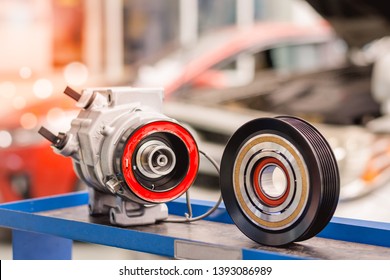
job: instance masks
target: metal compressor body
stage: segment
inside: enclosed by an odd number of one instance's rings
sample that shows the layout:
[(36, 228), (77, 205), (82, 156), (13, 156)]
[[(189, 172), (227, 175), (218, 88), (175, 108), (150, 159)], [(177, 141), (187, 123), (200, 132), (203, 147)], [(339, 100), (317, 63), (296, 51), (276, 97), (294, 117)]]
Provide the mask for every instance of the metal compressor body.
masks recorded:
[(195, 179), (198, 170), (199, 160), (199, 152), (195, 141), (191, 134), (181, 125), (176, 121), (162, 114), (163, 90), (158, 88), (147, 88), (116, 87), (112, 88), (87, 88), (80, 94), (69, 88), (65, 89), (65, 93), (77, 101), (77, 106), (81, 108), (79, 115), (72, 121), (70, 130), (65, 133), (60, 133), (56, 136), (42, 127), (39, 132), (53, 143), (56, 153), (73, 158), (74, 169), (80, 179), (88, 185), (90, 194), (89, 209), (91, 215), (104, 214), (109, 214), (111, 223), (125, 226), (130, 225), (149, 224), (167, 218), (168, 212), (165, 203), (174, 199), (186, 192)]

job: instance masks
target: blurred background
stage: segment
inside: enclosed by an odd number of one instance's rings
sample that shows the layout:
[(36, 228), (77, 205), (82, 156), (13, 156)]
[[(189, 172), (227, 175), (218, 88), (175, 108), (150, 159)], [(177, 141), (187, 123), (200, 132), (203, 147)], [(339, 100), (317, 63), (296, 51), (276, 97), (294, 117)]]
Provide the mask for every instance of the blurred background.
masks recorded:
[[(198, 141), (200, 148), (219, 161), (226, 143), (232, 133), (245, 122), (257, 117), (283, 115), (294, 115), (312, 122), (325, 136), (331, 145), (339, 165), (341, 178), (341, 194), (336, 216), (390, 222), (390, 54), (390, 4), (377, 0), (344, 1), (340, 0), (167, 0), (163, 1), (141, 0), (0, 0), (0, 203), (76, 191), (84, 188), (73, 172), (71, 160), (54, 154), (48, 142), (36, 133), (39, 127), (44, 125), (54, 132), (65, 131), (70, 127), (70, 120), (78, 114), (73, 101), (62, 94), (67, 85), (79, 90), (86, 87), (113, 86), (165, 87), (165, 113), (187, 125)], [(202, 163), (194, 191), (196, 198), (216, 200), (219, 192), (217, 175), (210, 164)]]

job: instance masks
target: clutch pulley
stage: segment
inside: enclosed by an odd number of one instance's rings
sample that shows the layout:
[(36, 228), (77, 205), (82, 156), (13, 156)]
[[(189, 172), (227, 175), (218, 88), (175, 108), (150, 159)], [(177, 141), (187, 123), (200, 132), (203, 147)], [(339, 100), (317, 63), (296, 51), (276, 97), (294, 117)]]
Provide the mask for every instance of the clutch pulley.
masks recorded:
[(339, 194), (339, 176), (337, 164), (333, 153), (325, 138), (310, 124), (300, 119), (292, 117), (278, 117), (276, 118), (259, 118), (245, 124), (232, 135), (224, 151), (221, 163), (220, 182), (223, 199), (227, 210), (234, 222), (243, 233), (253, 240), (261, 244), (273, 246), (282, 246), (292, 242), (305, 240), (312, 237), (321, 231), (330, 220), (336, 208)]

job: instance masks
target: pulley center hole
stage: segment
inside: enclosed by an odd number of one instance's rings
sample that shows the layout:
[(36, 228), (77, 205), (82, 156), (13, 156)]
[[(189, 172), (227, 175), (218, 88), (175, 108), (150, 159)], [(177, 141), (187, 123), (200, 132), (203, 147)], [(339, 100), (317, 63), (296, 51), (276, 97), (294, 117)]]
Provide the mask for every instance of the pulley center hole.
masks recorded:
[(259, 178), (259, 182), (262, 190), (265, 195), (272, 199), (276, 199), (282, 196), (286, 191), (288, 186), (287, 177), (285, 173), (282, 168), (275, 164), (267, 165), (261, 170)]

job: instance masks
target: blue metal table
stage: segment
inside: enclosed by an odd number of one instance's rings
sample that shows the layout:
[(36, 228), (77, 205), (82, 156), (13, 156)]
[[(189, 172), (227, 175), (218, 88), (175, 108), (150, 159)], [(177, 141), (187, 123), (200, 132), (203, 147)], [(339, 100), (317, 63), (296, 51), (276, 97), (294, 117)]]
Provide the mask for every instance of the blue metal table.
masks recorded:
[[(232, 222), (223, 205), (207, 219), (189, 224), (163, 223), (152, 225), (123, 228), (110, 225), (107, 217), (89, 217), (88, 212), (88, 192), (80, 192), (63, 195), (15, 202), (0, 205), (0, 227), (11, 228), (13, 232), (13, 259), (71, 259), (73, 240), (110, 246), (181, 259), (357, 259), (390, 259), (390, 224), (341, 218), (334, 217), (328, 225), (317, 237), (281, 248), (262, 246), (250, 240), (241, 233)], [(171, 215), (177, 215), (181, 216), (187, 211), (185, 200), (179, 199), (167, 204)], [(194, 216), (204, 213), (213, 206), (214, 202), (201, 201), (193, 200), (193, 207)]]

